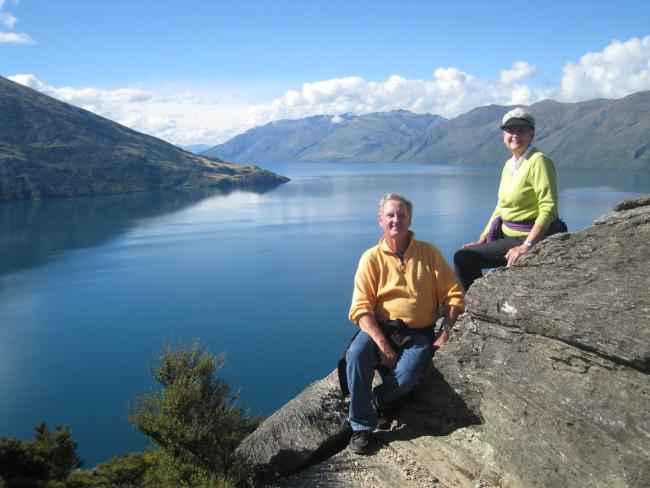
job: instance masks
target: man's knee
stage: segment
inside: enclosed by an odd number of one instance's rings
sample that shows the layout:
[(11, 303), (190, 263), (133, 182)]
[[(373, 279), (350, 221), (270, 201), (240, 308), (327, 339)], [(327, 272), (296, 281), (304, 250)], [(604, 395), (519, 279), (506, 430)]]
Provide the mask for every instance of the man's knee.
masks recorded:
[(422, 379), (424, 372), (424, 368), (421, 366), (411, 368), (409, 371), (403, 371), (401, 375), (396, 375), (396, 379), (400, 396), (412, 390), (418, 386)]
[(376, 350), (376, 346), (370, 337), (365, 332), (361, 331), (350, 345), (346, 353), (346, 360), (348, 364), (351, 364), (363, 362), (364, 363), (376, 361), (377, 354)]
[(401, 358), (405, 361), (404, 364), (398, 366), (396, 373), (396, 379), (400, 389), (404, 393), (416, 387), (420, 382), (428, 364), (431, 359), (432, 346), (428, 343), (410, 351)]

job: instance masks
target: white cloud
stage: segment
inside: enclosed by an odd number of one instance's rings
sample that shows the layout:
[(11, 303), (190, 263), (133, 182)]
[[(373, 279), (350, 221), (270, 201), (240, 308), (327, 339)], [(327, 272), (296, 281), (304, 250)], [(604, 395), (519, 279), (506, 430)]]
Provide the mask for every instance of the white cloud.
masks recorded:
[(481, 78), (453, 67), (436, 68), (430, 80), (409, 79), (394, 74), (384, 81), (371, 81), (355, 76), (303, 83), (300, 90), (290, 90), (267, 103), (251, 103), (245, 93), (234, 94), (214, 87), (173, 84), (155, 87), (125, 87), (114, 90), (49, 86), (33, 75), (15, 75), (11, 79), (59, 99), (84, 108), (140, 131), (182, 145), (197, 143), (217, 144), (255, 126), (282, 119), (324, 114), (332, 115), (332, 123), (340, 122), (343, 113), (365, 114), (371, 112), (405, 109), (418, 113), (432, 113), (451, 118), (485, 104), (528, 105), (545, 98), (575, 101), (599, 97), (621, 97), (633, 92), (650, 89), (650, 36), (623, 41), (614, 41), (600, 52), (587, 53), (576, 63), (566, 63), (556, 86), (538, 88), (535, 82), (548, 77), (527, 62), (519, 60), (500, 72), (498, 78)]
[(77, 89), (69, 87), (63, 87), (57, 88), (47, 85), (40, 80), (33, 74), (19, 74), (8, 78), (16, 82), (37, 90), (58, 99), (86, 109), (91, 110), (89, 107), (93, 107), (95, 111), (106, 111), (117, 104), (139, 103), (151, 99), (153, 96), (145, 91), (131, 88), (124, 88), (111, 91), (88, 88)]
[(488, 103), (516, 104), (528, 104), (537, 100), (542, 96), (524, 85), (512, 84), (514, 80), (520, 79), (533, 73), (534, 69), (527, 65), (516, 65), (508, 76), (508, 83), (495, 83), (490, 80), (481, 79), (452, 67), (436, 69), (432, 80), (410, 80), (394, 74), (383, 82), (367, 81), (359, 77), (339, 78), (304, 84), (301, 91), (291, 90), (268, 104), (253, 106), (251, 124), (257, 125), (271, 121), (286, 118), (298, 118), (316, 114), (364, 113), (405, 109), (420, 113), (427, 112), (452, 117), (478, 106)]
[(519, 105), (528, 105), (545, 98), (554, 98), (571, 102), (601, 97), (618, 98), (634, 92), (650, 89), (650, 35), (643, 38), (633, 38), (625, 42), (613, 41), (600, 52), (585, 54), (577, 64), (569, 62), (563, 67), (563, 75), (558, 85), (554, 87), (538, 88), (534, 80), (539, 74), (536, 67), (522, 60), (515, 61), (510, 68), (501, 71), (498, 80), (477, 77), (453, 67), (437, 68), (431, 80), (408, 79), (395, 75), (382, 82), (367, 81), (359, 77), (339, 78), (303, 84), (301, 91), (291, 90), (267, 104), (253, 106), (250, 125), (256, 125), (284, 118), (297, 118), (318, 114), (337, 114), (349, 112), (360, 114), (376, 111), (404, 109), (419, 113), (427, 112), (449, 117), (454, 117), (477, 106), (488, 104)]
[(33, 44), (34, 42), (29, 35), (22, 33), (4, 32), (0, 32), (0, 44)]
[[(0, 32), (0, 44), (34, 44), (33, 39), (28, 34), (11, 32)], [(5, 0), (0, 0), (0, 27), (12, 30), (17, 23), (17, 19), (13, 14), (2, 11), (6, 3)], [(16, 1), (12, 2), (16, 4)]]
[(201, 142), (216, 143), (226, 140), (251, 127), (245, 122), (249, 115), (248, 106), (242, 105), (223, 104), (221, 100), (228, 100), (228, 97), (188, 90), (178, 90), (174, 87), (164, 87), (156, 89), (145, 89), (129, 87), (112, 90), (91, 88), (55, 87), (45, 83), (32, 74), (19, 74), (7, 78), (50, 96), (90, 111), (141, 132), (161, 138), (173, 143), (188, 144)]
[(530, 65), (524, 61), (515, 61), (511, 69), (501, 71), (500, 76), (500, 80), (502, 84), (506, 85), (510, 85), (532, 76), (536, 74), (537, 71), (535, 67)]
[(540, 95), (535, 95), (533, 91), (529, 86), (525, 85), (517, 84), (513, 84), (510, 90), (510, 97), (504, 105), (529, 105), (531, 102), (531, 100), (538, 100), (542, 98)]
[(45, 92), (46, 86), (32, 74), (18, 74), (20, 75), (8, 76), (8, 79), (21, 84), (42, 92)]
[(587, 100), (600, 97), (613, 98), (619, 98), (631, 93), (650, 89), (650, 35), (642, 38), (633, 38), (625, 42), (614, 40), (600, 52), (590, 52), (582, 56), (578, 63), (569, 62), (564, 66), (560, 86), (555, 93), (560, 100), (569, 101)]

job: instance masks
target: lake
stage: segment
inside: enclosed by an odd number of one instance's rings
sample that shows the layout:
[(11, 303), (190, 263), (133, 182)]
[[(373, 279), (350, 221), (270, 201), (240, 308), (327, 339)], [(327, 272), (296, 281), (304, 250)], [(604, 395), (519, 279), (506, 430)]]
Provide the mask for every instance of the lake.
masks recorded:
[[(269, 191), (223, 193), (216, 190), (170, 191), (0, 204), (0, 436), (30, 437), (37, 422), (69, 424), (86, 468), (120, 453), (145, 449), (149, 440), (135, 431), (125, 419), (127, 404), (154, 386), (148, 369), (165, 342), (201, 340), (212, 352), (227, 351), (223, 376), (241, 390), (240, 401), (255, 414), (267, 415), (335, 367), (338, 356), (354, 329), (347, 319), (355, 269), (361, 253), (380, 238), (375, 209), (381, 196), (391, 191), (403, 193), (414, 202), (413, 228), (418, 238), (437, 244), (449, 261), (458, 245), (477, 238), (494, 206), (500, 168), (465, 168), (429, 165), (308, 163), (264, 165), (293, 180)], [(572, 231), (583, 229), (621, 200), (650, 192), (649, 173), (559, 169), (560, 213)]]

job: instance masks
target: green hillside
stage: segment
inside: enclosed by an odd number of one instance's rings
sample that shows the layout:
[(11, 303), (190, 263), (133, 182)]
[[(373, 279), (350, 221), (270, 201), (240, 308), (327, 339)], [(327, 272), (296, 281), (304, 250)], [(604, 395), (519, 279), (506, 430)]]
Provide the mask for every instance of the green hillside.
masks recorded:
[(97, 194), (144, 191), (158, 189), (265, 184), (278, 184), (288, 180), (255, 166), (227, 163), (216, 158), (197, 156), (156, 138), (142, 134), (84, 110), (59, 101), (0, 76), (0, 201)]

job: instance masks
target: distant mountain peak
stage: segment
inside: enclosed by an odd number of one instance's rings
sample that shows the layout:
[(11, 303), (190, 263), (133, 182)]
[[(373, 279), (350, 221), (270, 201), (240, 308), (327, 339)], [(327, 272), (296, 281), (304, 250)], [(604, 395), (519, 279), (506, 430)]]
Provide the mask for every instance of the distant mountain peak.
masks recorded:
[[(501, 141), (499, 122), (504, 114), (513, 107), (491, 104), (477, 107), (452, 119), (430, 114), (417, 114), (403, 109), (359, 115), (349, 114), (318, 115), (301, 119), (281, 120), (274, 123), (272, 132), (266, 126), (258, 127), (201, 153), (231, 160), (259, 162), (343, 161), (406, 162), (475, 165), (484, 164), (501, 165), (509, 156)], [(538, 120), (535, 144), (549, 154), (558, 166), (637, 169), (650, 167), (650, 91), (633, 94), (619, 100), (598, 99), (575, 103), (565, 103), (552, 100), (543, 100), (528, 107)]]

